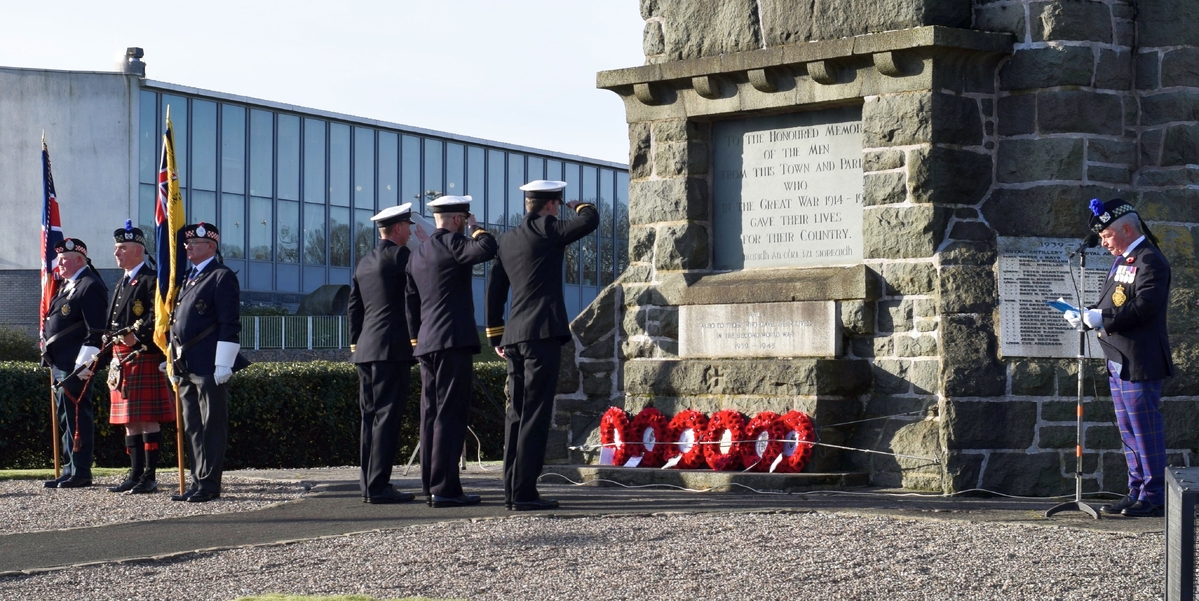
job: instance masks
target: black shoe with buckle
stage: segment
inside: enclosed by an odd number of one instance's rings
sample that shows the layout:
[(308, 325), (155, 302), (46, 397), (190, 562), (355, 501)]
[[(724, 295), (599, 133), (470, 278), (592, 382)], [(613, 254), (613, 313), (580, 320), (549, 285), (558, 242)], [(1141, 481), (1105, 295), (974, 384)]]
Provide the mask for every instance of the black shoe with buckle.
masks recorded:
[(466, 506), (479, 504), (482, 498), (476, 494), (469, 494), (465, 493), (456, 497), (450, 497), (435, 495), (431, 495), (431, 506), (437, 508)]
[(1130, 496), (1127, 495), (1115, 503), (1103, 505), (1100, 509), (1101, 512), (1107, 514), (1120, 514), (1125, 509), (1135, 504), (1137, 501)]
[(525, 511), (542, 510), (555, 509), (559, 507), (559, 503), (557, 500), (538, 497), (536, 500), (523, 502), (521, 501), (515, 501), (512, 508), (516, 511)]
[(373, 504), (392, 504), (412, 501), (416, 496), (412, 493), (398, 491), (390, 486), (379, 494), (369, 496), (368, 503)]
[(92, 479), (89, 477), (78, 477), (72, 476), (72, 477), (58, 484), (58, 488), (62, 489), (71, 488), (79, 488), (90, 487), (92, 484)]
[(1121, 512), (1123, 516), (1132, 517), (1160, 517), (1164, 516), (1164, 506), (1155, 504), (1141, 500), (1126, 508)]

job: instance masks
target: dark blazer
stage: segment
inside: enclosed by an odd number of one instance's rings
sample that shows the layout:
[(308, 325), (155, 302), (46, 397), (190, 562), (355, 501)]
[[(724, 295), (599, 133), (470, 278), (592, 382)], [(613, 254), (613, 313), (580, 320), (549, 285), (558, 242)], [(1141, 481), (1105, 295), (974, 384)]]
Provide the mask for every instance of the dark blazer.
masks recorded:
[(469, 348), (475, 354), (481, 350), (475, 319), (471, 279), (473, 265), (487, 261), (495, 256), (497, 244), (494, 237), (484, 229), (475, 229), (470, 238), (439, 228), (414, 251), (408, 265), (407, 291), (408, 297), (407, 318), (410, 332), (416, 333), (415, 355), (419, 356), (435, 351), (454, 348)]
[[(1120, 379), (1128, 381), (1159, 380), (1173, 375), (1172, 362), (1167, 330), (1167, 311), (1171, 274), (1169, 263), (1159, 249), (1146, 238), (1127, 257), (1116, 257), (1117, 265), (1127, 268), (1124, 277), (1132, 282), (1120, 282), (1118, 272), (1107, 278), (1100, 292), (1099, 302), (1091, 307), (1101, 311), (1103, 318), (1103, 331), (1098, 333), (1100, 343), (1108, 360), (1121, 364)], [(1120, 307), (1113, 300), (1117, 287), (1121, 288), (1125, 298)], [(1131, 275), (1126, 274), (1128, 268), (1136, 268)]]
[[(494, 346), (506, 346), (526, 341), (552, 339), (564, 343), (570, 339), (569, 324), (563, 293), (563, 266), (565, 247), (594, 231), (599, 223), (599, 213), (592, 204), (577, 205), (578, 218), (563, 222), (553, 216), (540, 216), (532, 213), (526, 214), (521, 225), (501, 236), (497, 257), (493, 265), (487, 291), (485, 317), (489, 342)], [(506, 325), (504, 319), (504, 309), (510, 286), (512, 292), (511, 307)]]
[(145, 354), (162, 356), (161, 351), (155, 343), (153, 338), (155, 319), (155, 293), (157, 286), (157, 272), (147, 264), (143, 264), (129, 284), (124, 283), (124, 277), (116, 284), (109, 307), (109, 330), (115, 330), (123, 328), (141, 320), (141, 325), (131, 333), (146, 347)]
[(74, 369), (75, 361), (82, 346), (103, 347), (102, 339), (106, 325), (104, 318), (105, 307), (108, 302), (108, 290), (101, 278), (89, 267), (85, 266), (73, 282), (62, 282), (58, 292), (52, 300), (43, 327), (43, 340), (49, 340), (59, 333), (71, 328), (75, 329), (56, 339), (43, 350), (44, 364), (68, 372)]
[(350, 325), (351, 363), (363, 363), (389, 361), (414, 362), (405, 310), (406, 270), (411, 253), (408, 248), (400, 246), (389, 240), (382, 240), (376, 248), (361, 258), (353, 274), (348, 311)]
[[(235, 273), (214, 258), (193, 281), (181, 283), (170, 331), (173, 345), (180, 346), (188, 342), (212, 325), (217, 324), (213, 331), (184, 352), (183, 359), (188, 373), (200, 376), (211, 376), (215, 370), (215, 354), (218, 341), (238, 343), (240, 330), (239, 311), (239, 282)], [(181, 267), (184, 272), (191, 267), (185, 262)]]

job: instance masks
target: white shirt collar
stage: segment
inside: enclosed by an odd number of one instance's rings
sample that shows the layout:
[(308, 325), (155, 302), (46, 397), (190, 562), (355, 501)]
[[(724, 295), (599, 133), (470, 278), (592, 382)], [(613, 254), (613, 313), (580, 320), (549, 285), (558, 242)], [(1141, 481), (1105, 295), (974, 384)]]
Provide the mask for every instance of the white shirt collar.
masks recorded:
[(1132, 252), (1141, 242), (1145, 240), (1145, 236), (1142, 235), (1128, 246), (1121, 256), (1128, 257)]
[(199, 264), (193, 265), (196, 270), (197, 274), (201, 273), (205, 268), (215, 257), (215, 256), (210, 257), (204, 261)]
[(140, 269), (146, 262), (143, 261), (131, 269), (125, 272), (125, 276), (132, 281)]

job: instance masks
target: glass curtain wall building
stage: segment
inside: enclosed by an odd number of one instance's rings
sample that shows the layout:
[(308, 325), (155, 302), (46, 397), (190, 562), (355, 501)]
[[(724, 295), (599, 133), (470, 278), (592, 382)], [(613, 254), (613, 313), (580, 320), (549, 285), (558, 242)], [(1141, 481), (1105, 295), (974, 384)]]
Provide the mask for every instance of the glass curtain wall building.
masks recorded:
[[(375, 246), (377, 236), (369, 218), (383, 208), (409, 202), (427, 217), (426, 204), (440, 195), (471, 195), (474, 215), (497, 235), (521, 222), (524, 212), (521, 185), (536, 178), (568, 181), (567, 199), (593, 202), (602, 214), (599, 230), (568, 248), (564, 276), (568, 312), (577, 314), (626, 267), (628, 251), (628, 171), (621, 165), (402, 127), (231, 97), (213, 97), (190, 89), (152, 88), (147, 85), (140, 90), (139, 143), (139, 224), (152, 236), (161, 141), (168, 107), (173, 126), (180, 185), (189, 223), (204, 221), (219, 225), (224, 262), (238, 272), (246, 303), (281, 304), (294, 309), (304, 295), (326, 284), (349, 284), (356, 261)], [(490, 265), (479, 265), (475, 273), (475, 306), (482, 324), (483, 292)]]

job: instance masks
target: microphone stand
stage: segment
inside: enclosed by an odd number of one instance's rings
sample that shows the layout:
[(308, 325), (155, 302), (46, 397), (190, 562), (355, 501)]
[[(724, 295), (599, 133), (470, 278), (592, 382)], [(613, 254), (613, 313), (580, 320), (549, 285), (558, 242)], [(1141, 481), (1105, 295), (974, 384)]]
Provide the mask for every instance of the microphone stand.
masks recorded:
[[(1046, 518), (1065, 511), (1079, 511), (1085, 513), (1097, 520), (1101, 517), (1097, 510), (1082, 500), (1083, 449), (1084, 379), (1086, 360), (1086, 329), (1081, 327), (1078, 331), (1078, 365), (1076, 449), (1075, 500), (1056, 505), (1045, 512)], [(1084, 246), (1079, 253), (1080, 258), (1079, 281), (1079, 312), (1085, 311), (1085, 269), (1087, 248)]]

